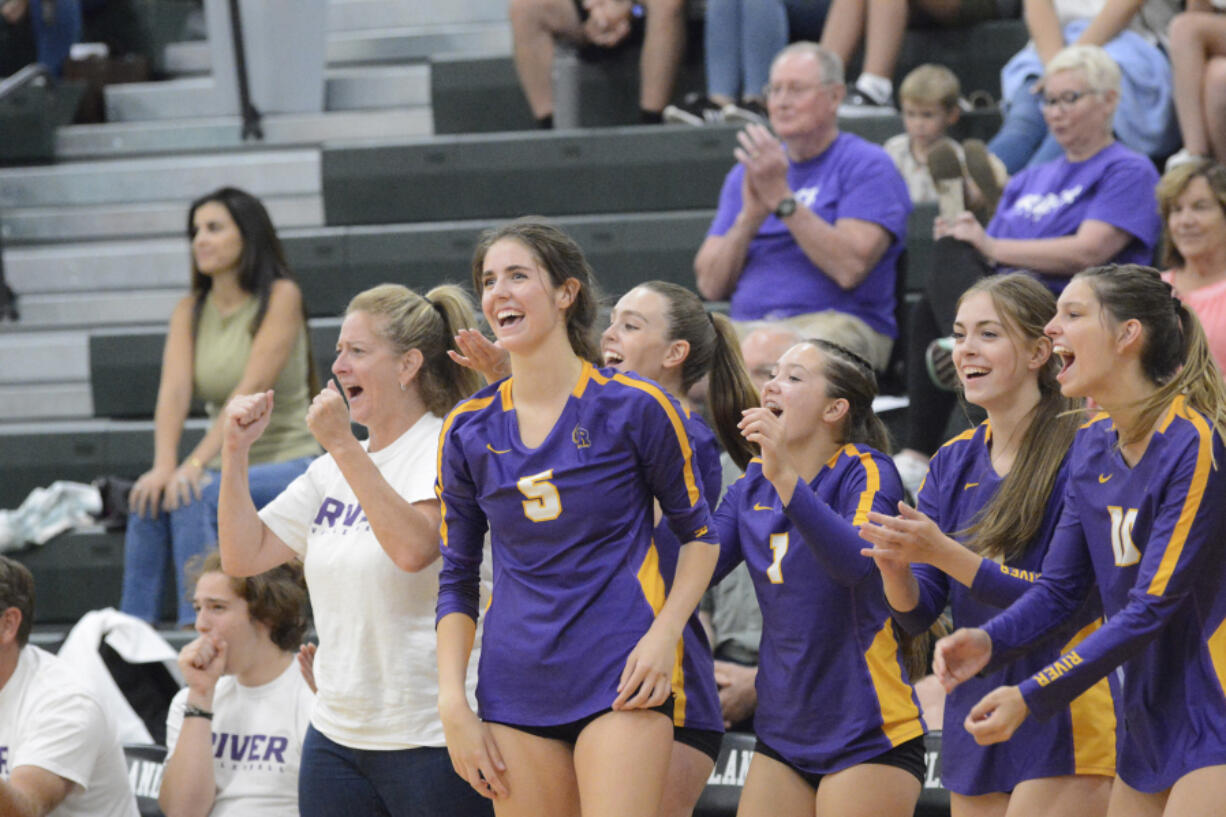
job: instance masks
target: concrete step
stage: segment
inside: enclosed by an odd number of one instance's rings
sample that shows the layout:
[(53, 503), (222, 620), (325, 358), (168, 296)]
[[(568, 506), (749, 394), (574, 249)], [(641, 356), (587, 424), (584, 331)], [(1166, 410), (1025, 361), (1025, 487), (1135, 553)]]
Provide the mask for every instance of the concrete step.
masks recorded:
[[(415, 108), (430, 105), (429, 67), (425, 65), (394, 65), (328, 69), (325, 80), (325, 110), (330, 111), (346, 111), (381, 108)], [(155, 82), (111, 85), (105, 88), (107, 119), (109, 123), (171, 119), (188, 119), (226, 115), (221, 97), (213, 93), (213, 79), (203, 76)]]
[(85, 332), (32, 331), (0, 335), (0, 385), (37, 384), (89, 380), (88, 338)]
[(507, 0), (435, 0), (431, 3), (420, 0), (330, 0), (328, 11), (328, 30), (332, 32), (400, 27), (412, 27), (485, 22), (505, 22), (507, 18)]
[(0, 385), (0, 421), (25, 421), (59, 419), (80, 419), (92, 417), (93, 412), (92, 399), (88, 381), (71, 383), (26, 384), (18, 385)]
[[(102, 208), (95, 206), (73, 207), (66, 206), (5, 210), (1, 227), (8, 257), (12, 245), (111, 240), (126, 238), (180, 236), (185, 234), (187, 205), (189, 201), (223, 184), (234, 184), (254, 192), (251, 187), (224, 176), (208, 181), (203, 179), (191, 194), (184, 193), (178, 200), (127, 205), (112, 204)], [(267, 208), (274, 223), (278, 228), (320, 226), (324, 222), (323, 196), (316, 192), (296, 195), (273, 195), (257, 193)], [(0, 189), (5, 181), (0, 176)], [(181, 261), (176, 268), (184, 269)]]
[[(56, 134), (56, 154), (58, 159), (78, 159), (236, 149), (252, 145), (242, 139), (242, 120), (238, 117), (209, 118), (148, 122), (125, 122), (101, 125), (83, 125), (60, 128)], [(409, 109), (313, 114), (297, 114), (270, 116), (262, 119), (263, 140), (255, 144), (270, 147), (296, 147), (367, 138), (391, 139), (429, 135), (432, 131), (432, 119), (429, 108), (418, 107)]]
[(54, 293), (30, 295), (21, 299), (21, 332), (35, 329), (78, 329), (130, 325), (136, 323), (166, 323), (174, 307), (187, 291), (187, 286), (174, 289), (161, 289), (76, 293)]
[(185, 203), (206, 192), (224, 184), (241, 187), (258, 196), (275, 195), (311, 195), (320, 192), (320, 152), (316, 150), (282, 150), (212, 155), (129, 159), (70, 163), (46, 167), (19, 168), (0, 170), (0, 209), (11, 211), (20, 208), (129, 204), (175, 200)]
[[(326, 49), (326, 65), (338, 66), (426, 60), (437, 54), (459, 53), (494, 56), (511, 54), (511, 34), (509, 22), (502, 21), (422, 27), (397, 27), (369, 30), (333, 32), (329, 34)], [(172, 75), (189, 76), (208, 74), (211, 69), (211, 54), (207, 40), (168, 44), (165, 53), (166, 70)]]
[(105, 242), (90, 242), (7, 249), (4, 256), (5, 272), (9, 284), (23, 296), (52, 293), (170, 288), (187, 285), (190, 277), (190, 249), (185, 237)]

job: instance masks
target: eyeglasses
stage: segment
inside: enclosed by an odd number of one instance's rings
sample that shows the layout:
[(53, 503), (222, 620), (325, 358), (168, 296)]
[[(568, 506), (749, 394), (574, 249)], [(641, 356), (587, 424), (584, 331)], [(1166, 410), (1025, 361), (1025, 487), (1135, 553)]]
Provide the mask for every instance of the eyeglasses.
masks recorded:
[(1041, 100), (1041, 103), (1044, 108), (1058, 108), (1065, 113), (1070, 109), (1081, 99), (1086, 96), (1099, 93), (1099, 89), (1090, 89), (1083, 91), (1067, 91), (1057, 96), (1048, 96), (1044, 95)]
[(785, 97), (790, 97), (794, 98), (806, 95), (821, 87), (830, 83), (798, 83), (794, 84), (768, 84), (762, 87), (762, 95), (769, 99), (781, 99)]

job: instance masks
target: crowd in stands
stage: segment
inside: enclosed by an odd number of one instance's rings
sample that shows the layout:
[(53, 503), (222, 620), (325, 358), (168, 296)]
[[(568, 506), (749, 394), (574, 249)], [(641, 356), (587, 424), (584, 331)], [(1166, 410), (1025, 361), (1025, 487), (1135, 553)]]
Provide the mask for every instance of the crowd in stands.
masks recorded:
[[(344, 315), (329, 383), (322, 387), (308, 351), (305, 305), (264, 206), (244, 191), (222, 187), (190, 205), (191, 288), (170, 317), (155, 415), (155, 462), (132, 488), (122, 608), (154, 622), (167, 557), (184, 596), (176, 621), (199, 632), (179, 655), (186, 686), (171, 703), (160, 804), (167, 815), (690, 815), (712, 773), (725, 729), (752, 731), (758, 739), (738, 814), (912, 814), (925, 780), (924, 732), (944, 728), (943, 779), (955, 814), (1214, 814), (1226, 792), (1226, 553), (1226, 476), (1226, 169), (1220, 164), (1226, 31), (1213, 3), (1142, 0), (831, 0), (819, 43), (786, 41), (792, 2), (710, 0), (707, 47), (708, 96), (668, 119), (746, 122), (694, 265), (696, 292), (729, 305), (725, 316), (684, 286), (650, 279), (621, 294), (601, 328), (596, 276), (576, 241), (547, 220), (529, 216), (483, 232), (473, 253), (471, 290), (443, 284), (423, 294), (393, 283), (355, 294)], [(0, 556), (0, 815), (135, 815), (113, 720), (53, 656), (30, 644), (34, 580), (18, 562)], [(552, 125), (551, 69), (555, 39), (603, 49), (641, 41), (642, 122), (664, 119), (681, 53), (685, 14), (680, 0), (511, 0), (516, 67), (538, 124)], [(881, 147), (839, 128), (839, 117), (893, 109), (895, 68), (908, 11), (954, 26), (1023, 13), (1033, 39), (1004, 69), (1002, 129), (992, 141), (953, 141), (963, 90), (948, 68), (923, 64), (898, 85), (904, 131)], [(937, 202), (932, 267), (900, 326), (899, 271), (914, 205)], [(873, 399), (898, 346), (910, 405), (896, 456)], [(193, 398), (205, 401), (211, 427), (181, 462), (178, 442)], [(947, 438), (959, 398), (984, 420)], [(864, 39), (863, 71), (849, 89), (843, 67)], [(297, 654), (307, 628), (307, 592), (318, 644)], [(947, 610), (957, 631), (930, 644)]]

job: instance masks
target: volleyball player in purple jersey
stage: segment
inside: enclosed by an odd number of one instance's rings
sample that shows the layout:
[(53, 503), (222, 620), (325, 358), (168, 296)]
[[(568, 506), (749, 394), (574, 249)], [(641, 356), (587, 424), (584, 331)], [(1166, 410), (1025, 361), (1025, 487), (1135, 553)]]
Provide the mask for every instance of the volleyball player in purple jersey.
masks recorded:
[(857, 531), (871, 509), (890, 511), (903, 494), (892, 460), (881, 451), (887, 444), (885, 430), (871, 408), (877, 385), (870, 364), (841, 347), (822, 341), (807, 341), (790, 348), (778, 362), (776, 374), (763, 390), (763, 407), (747, 410), (741, 424), (745, 438), (761, 447), (762, 455), (727, 492), (715, 518), (722, 546), (718, 576), (746, 561), (764, 618), (756, 688), (758, 701), (754, 720), (758, 741), (737, 812), (740, 817), (792, 815), (909, 816), (914, 811), (925, 772), (922, 723), (918, 702), (904, 667), (903, 650), (874, 564), (861, 556)]
[[(871, 514), (860, 535), (875, 545), (862, 553), (876, 558), (895, 619), (909, 633), (924, 633), (950, 603), (955, 626), (978, 626), (1028, 590), (1040, 572), (1047, 545), (1063, 507), (1066, 454), (1081, 420), (1073, 412), (1080, 403), (1062, 396), (1056, 377), (1060, 365), (1043, 330), (1057, 309), (1054, 295), (1029, 275), (1017, 273), (981, 279), (961, 296), (953, 329), (953, 358), (967, 401), (987, 410), (988, 421), (948, 441), (934, 456), (918, 497), (918, 510), (900, 504), (900, 517)], [(961, 726), (971, 707), (997, 686), (1019, 682), (1059, 656), (1067, 637), (1030, 652), (1025, 659), (987, 677), (970, 679), (948, 695), (944, 710), (941, 782), (950, 792), (953, 817), (1042, 814), (1048, 817), (1091, 817), (1105, 813), (1115, 766), (1115, 719), (1110, 688), (1105, 678), (1048, 721), (1028, 721), (1009, 742), (984, 748)], [(1096, 628), (1099, 607), (1096, 595), (1066, 631)]]
[[(633, 376), (594, 368), (590, 361), (598, 354), (589, 334), (596, 310), (590, 269), (574, 241), (547, 223), (524, 219), (483, 235), (474, 255), (473, 273), (485, 315), (510, 358), (512, 375), (458, 406), (445, 422), (439, 456), (444, 568), (438, 606), (440, 709), (454, 766), (477, 790), (492, 798), (499, 815), (652, 815), (660, 804), (672, 742), (672, 680), (683, 628), (709, 582), (718, 549), (681, 411), (658, 386)], [(479, 721), (463, 696), (463, 680), (477, 615), (477, 574), (486, 527), (491, 531), (495, 587), (486, 615), (478, 687)], [(652, 536), (654, 499), (682, 546), (671, 590), (667, 592)]]
[[(744, 366), (734, 328), (724, 316), (708, 313), (695, 292), (668, 281), (647, 281), (626, 293), (612, 309), (609, 326), (601, 336), (601, 355), (608, 368), (638, 374), (656, 382), (680, 403), (708, 507), (717, 506), (722, 483), (720, 442), (739, 466), (744, 467), (755, 452), (736, 427), (743, 410), (759, 404), (757, 392)], [(689, 817), (702, 792), (718, 757), (724, 728), (720, 702), (714, 678), (714, 657), (705, 632), (695, 612), (686, 624), (679, 673), (674, 673), (674, 741), (663, 799), (657, 817)], [(507, 375), (506, 353), (473, 329), (456, 337), (464, 356), (455, 356), (456, 361), (480, 370), (490, 383)], [(666, 521), (660, 521), (653, 533), (666, 586), (671, 584), (680, 545)], [(702, 377), (710, 375), (709, 400), (721, 441), (688, 402), (687, 393)]]
[(968, 678), (994, 658), (1006, 660), (1067, 616), (1096, 582), (1108, 622), (1075, 647), (1018, 685), (1001, 687), (988, 694), (969, 712), (966, 727), (984, 745), (1008, 739), (1029, 714), (1046, 719), (1103, 676), (1121, 668), (1123, 723), (1118, 746), (1117, 774), (1108, 808), (1108, 815), (1217, 815), (1226, 799), (1226, 595), (1222, 590), (1226, 574), (1226, 474), (1226, 444), (1226, 390), (1197, 319), (1182, 306), (1154, 269), (1127, 265), (1092, 268), (1075, 276), (1059, 299), (1058, 313), (1046, 329), (1064, 365), (1058, 377), (1065, 395), (1090, 397), (1105, 411), (1081, 427), (1070, 453), (1066, 502), (1038, 582), (1012, 606), (980, 629), (961, 629), (938, 644), (935, 669), (948, 687)]

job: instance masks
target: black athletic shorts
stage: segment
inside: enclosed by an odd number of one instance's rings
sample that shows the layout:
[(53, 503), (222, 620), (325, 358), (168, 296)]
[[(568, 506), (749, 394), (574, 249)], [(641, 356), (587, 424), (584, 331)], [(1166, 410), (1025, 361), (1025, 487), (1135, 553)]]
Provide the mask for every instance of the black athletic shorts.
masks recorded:
[[(868, 759), (862, 763), (891, 766), (902, 769), (911, 774), (923, 785), (927, 775), (927, 767), (923, 735), (903, 743), (875, 757)], [(758, 738), (755, 747), (755, 753), (760, 753), (785, 765), (797, 773), (816, 791), (824, 775), (805, 771), (798, 768), (764, 743)]]
[[(544, 738), (558, 740), (574, 745), (584, 728), (596, 719), (614, 710), (607, 708), (574, 721), (557, 725), (541, 726), (526, 725), (497, 721), (489, 721)], [(647, 710), (663, 713), (672, 722), (675, 697), (670, 694), (669, 698), (662, 704)]]
[(674, 741), (691, 747), (710, 757), (714, 763), (718, 761), (724, 732), (695, 728), (674, 726)]

